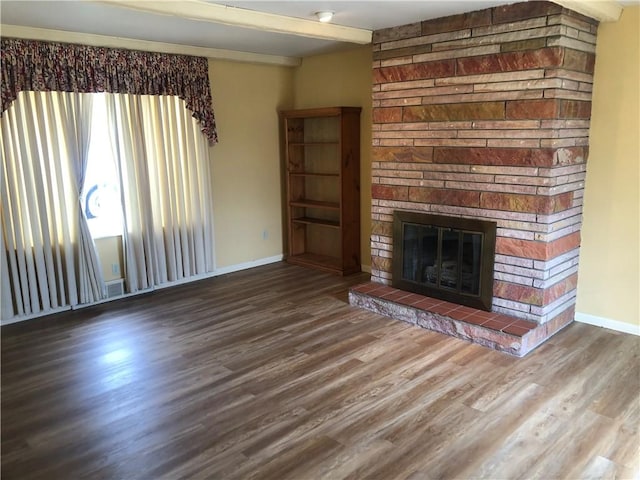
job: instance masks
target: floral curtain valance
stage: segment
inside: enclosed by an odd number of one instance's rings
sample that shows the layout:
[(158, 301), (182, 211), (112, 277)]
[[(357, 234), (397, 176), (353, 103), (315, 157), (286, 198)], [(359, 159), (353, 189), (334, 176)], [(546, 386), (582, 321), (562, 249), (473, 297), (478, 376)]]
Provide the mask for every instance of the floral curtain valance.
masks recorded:
[(193, 117), (200, 122), (202, 131), (212, 144), (218, 142), (208, 74), (208, 62), (206, 58), (160, 53), (15, 39), (1, 38), (1, 79), (2, 113), (6, 110), (15, 99), (20, 91), (55, 91), (89, 93), (107, 92), (146, 95), (166, 95), (177, 96), (185, 101), (186, 105), (193, 113)]

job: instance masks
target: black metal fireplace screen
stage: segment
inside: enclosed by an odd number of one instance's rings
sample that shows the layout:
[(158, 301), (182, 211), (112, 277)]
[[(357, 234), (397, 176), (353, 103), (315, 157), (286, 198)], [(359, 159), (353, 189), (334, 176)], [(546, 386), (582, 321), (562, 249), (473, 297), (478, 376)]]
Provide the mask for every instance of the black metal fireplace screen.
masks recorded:
[(392, 285), (397, 288), (484, 310), (491, 311), (493, 292), (493, 278), (496, 232), (496, 223), (482, 220), (434, 215), (415, 212), (394, 211), (393, 244)]

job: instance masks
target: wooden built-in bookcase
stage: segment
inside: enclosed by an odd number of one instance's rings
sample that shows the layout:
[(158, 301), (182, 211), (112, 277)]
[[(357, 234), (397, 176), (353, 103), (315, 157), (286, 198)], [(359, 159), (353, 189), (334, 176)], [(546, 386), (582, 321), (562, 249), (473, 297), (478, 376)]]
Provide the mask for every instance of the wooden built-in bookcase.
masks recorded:
[(332, 107), (300, 110), (281, 111), (285, 133), (286, 190), (288, 242), (287, 262), (315, 268), (343, 275), (359, 272), (361, 268), (360, 255), (360, 107)]

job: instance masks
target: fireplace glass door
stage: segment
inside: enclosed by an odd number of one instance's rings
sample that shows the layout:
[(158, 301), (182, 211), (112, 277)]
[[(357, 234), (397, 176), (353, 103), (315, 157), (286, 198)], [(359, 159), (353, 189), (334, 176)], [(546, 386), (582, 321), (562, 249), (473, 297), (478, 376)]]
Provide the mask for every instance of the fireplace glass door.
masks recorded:
[(480, 269), (483, 238), (483, 233), (465, 232), (444, 228), (404, 223), (403, 266), (402, 277), (407, 280), (420, 283), (424, 283), (435, 287), (471, 294), (478, 295), (479, 291), (481, 273)]
[(393, 283), (396, 287), (462, 304), (490, 310), (493, 279), (493, 259), (495, 248), (495, 223), (449, 217), (435, 216), (409, 212), (396, 212), (394, 223), (394, 260)]

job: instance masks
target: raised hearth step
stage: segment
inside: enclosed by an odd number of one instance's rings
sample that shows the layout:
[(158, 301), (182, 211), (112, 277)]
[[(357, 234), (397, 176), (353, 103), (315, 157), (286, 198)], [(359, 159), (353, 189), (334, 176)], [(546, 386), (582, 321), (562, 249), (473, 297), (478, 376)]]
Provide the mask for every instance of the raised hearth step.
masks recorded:
[(494, 312), (488, 312), (401, 290), (375, 282), (369, 282), (352, 287), (349, 293), (349, 304), (383, 315), (431, 330), (466, 340), (520, 357), (525, 355), (562, 328), (571, 323), (574, 317), (570, 316), (561, 323), (539, 324)]

